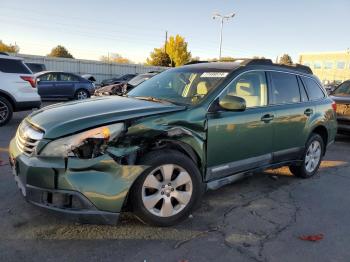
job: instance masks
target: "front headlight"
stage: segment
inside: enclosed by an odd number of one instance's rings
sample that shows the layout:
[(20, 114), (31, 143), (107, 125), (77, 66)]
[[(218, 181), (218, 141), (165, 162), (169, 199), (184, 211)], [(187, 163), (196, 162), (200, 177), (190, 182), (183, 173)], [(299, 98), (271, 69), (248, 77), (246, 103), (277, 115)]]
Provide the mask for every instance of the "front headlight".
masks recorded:
[(78, 134), (55, 140), (51, 142), (44, 148), (40, 154), (40, 156), (55, 157), (61, 157), (76, 156), (82, 158), (93, 158), (102, 154), (108, 143), (118, 137), (125, 127), (123, 123), (119, 123), (89, 130)]

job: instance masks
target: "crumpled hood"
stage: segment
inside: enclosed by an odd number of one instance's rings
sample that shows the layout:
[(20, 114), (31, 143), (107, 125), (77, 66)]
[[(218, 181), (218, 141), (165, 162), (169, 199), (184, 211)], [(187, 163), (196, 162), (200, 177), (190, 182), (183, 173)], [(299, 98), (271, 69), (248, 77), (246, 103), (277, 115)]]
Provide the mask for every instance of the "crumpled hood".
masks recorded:
[(25, 119), (32, 124), (44, 130), (45, 132), (44, 138), (53, 139), (82, 131), (91, 128), (121, 121), (129, 119), (162, 113), (178, 111), (186, 109), (185, 107), (169, 104), (165, 104), (141, 100), (133, 98), (129, 98), (116, 96), (112, 96), (108, 97), (101, 97), (80, 101), (76, 101), (51, 105), (34, 112)]

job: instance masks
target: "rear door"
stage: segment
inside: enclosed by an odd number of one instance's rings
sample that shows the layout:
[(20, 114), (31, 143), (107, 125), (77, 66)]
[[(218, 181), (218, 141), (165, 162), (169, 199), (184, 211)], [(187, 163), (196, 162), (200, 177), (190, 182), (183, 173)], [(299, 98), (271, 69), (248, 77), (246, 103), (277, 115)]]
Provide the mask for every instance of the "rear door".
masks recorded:
[(37, 77), (38, 81), (37, 82), (37, 86), (39, 95), (43, 98), (52, 98), (57, 97), (58, 94), (56, 88), (56, 84), (58, 81), (58, 74), (56, 73), (46, 73)]
[(75, 86), (79, 81), (77, 76), (67, 73), (60, 73), (59, 76), (59, 80), (56, 85), (58, 96), (67, 98), (71, 98), (74, 96), (75, 90)]
[(208, 130), (207, 153), (207, 163), (208, 167), (207, 174), (207, 180), (211, 180), (269, 164), (272, 160), (272, 147), (274, 112), (268, 105), (268, 89), (265, 71), (253, 71), (244, 73), (228, 85), (223, 94), (242, 97), (246, 100), (247, 109), (242, 112), (237, 112), (221, 110), (208, 113)]
[(270, 97), (271, 96), (270, 102), (275, 114), (274, 125), (273, 148), (273, 158), (274, 162), (280, 162), (298, 158), (303, 150), (309, 134), (309, 124), (316, 108), (309, 103), (304, 87), (301, 82), (299, 77), (295, 74), (283, 72), (270, 71), (268, 72), (271, 89)]

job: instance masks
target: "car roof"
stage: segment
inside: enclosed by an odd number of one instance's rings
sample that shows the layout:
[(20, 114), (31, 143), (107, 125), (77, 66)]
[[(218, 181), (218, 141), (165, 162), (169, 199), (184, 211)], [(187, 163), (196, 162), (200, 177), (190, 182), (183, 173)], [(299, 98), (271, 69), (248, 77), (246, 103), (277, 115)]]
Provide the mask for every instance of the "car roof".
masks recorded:
[(62, 73), (71, 74), (75, 76), (80, 76), (74, 73), (61, 71), (52, 71), (48, 70), (46, 71), (42, 71), (35, 74), (35, 76), (39, 76), (47, 73)]
[(232, 71), (236, 69), (240, 66), (240, 62), (238, 61), (234, 62), (204, 62), (186, 65), (181, 68), (188, 68), (201, 70), (202, 69), (215, 69), (228, 71)]
[(0, 54), (0, 59), (4, 59), (17, 60), (23, 60), (23, 58), (19, 57), (12, 56), (8, 55), (4, 55)]
[(275, 64), (269, 59), (239, 59), (233, 62), (202, 62), (186, 65), (180, 68), (187, 68), (199, 70), (217, 70), (234, 71), (240, 68), (246, 67), (250, 69), (275, 70), (295, 73), (298, 74), (302, 74), (313, 75), (312, 71), (309, 67), (297, 64), (295, 65), (287, 65)]

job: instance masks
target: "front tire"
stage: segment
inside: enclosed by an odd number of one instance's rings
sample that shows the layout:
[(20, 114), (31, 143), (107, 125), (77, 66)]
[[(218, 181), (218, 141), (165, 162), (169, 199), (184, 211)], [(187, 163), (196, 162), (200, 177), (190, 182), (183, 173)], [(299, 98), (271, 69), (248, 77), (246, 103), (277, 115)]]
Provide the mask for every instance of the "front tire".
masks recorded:
[(153, 151), (148, 154), (138, 164), (151, 166), (145, 170), (135, 182), (131, 192), (131, 202), (133, 206), (134, 213), (145, 223), (158, 226), (170, 226), (178, 223), (189, 216), (191, 212), (199, 203), (204, 190), (199, 170), (192, 160), (186, 156), (176, 151), (170, 150)]
[(4, 126), (6, 124), (11, 120), (13, 113), (13, 108), (11, 104), (6, 98), (2, 97), (0, 97), (0, 126)]
[(321, 163), (325, 148), (324, 142), (321, 136), (317, 134), (312, 134), (308, 141), (306, 145), (306, 149), (303, 155), (303, 161), (301, 165), (293, 165), (289, 167), (290, 171), (297, 177), (304, 178), (310, 178), (316, 174), (318, 170)]

